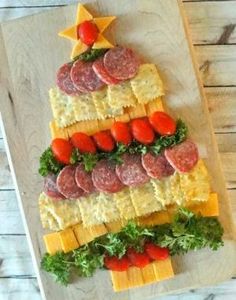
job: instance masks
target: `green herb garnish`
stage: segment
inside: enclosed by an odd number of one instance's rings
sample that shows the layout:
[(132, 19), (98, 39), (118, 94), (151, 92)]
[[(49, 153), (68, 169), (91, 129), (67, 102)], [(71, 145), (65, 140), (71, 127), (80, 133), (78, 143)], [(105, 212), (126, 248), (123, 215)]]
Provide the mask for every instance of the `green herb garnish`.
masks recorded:
[(79, 60), (81, 60), (85, 62), (92, 62), (99, 58), (101, 56), (105, 54), (105, 52), (109, 49), (103, 49), (105, 48), (99, 49), (94, 49), (90, 48), (89, 50), (85, 52), (74, 58), (74, 61)]
[(62, 164), (56, 160), (50, 147), (43, 152), (43, 153), (40, 158), (40, 165), (39, 170), (38, 170), (40, 175), (45, 176), (49, 174), (50, 173), (57, 174), (63, 168), (63, 164)]
[(144, 227), (137, 225), (134, 221), (130, 221), (119, 233), (109, 233), (103, 236), (97, 238), (88, 244), (66, 254), (59, 252), (54, 255), (45, 254), (42, 260), (41, 265), (42, 269), (53, 274), (58, 282), (65, 285), (69, 283), (70, 275), (74, 270), (79, 276), (90, 277), (99, 268), (103, 268), (105, 255), (122, 257), (130, 247), (134, 247), (138, 251), (143, 251), (144, 242), (150, 241), (162, 247), (168, 247), (171, 255), (176, 255), (185, 253), (192, 250), (198, 250), (207, 246), (212, 250), (216, 250), (223, 245), (222, 237), (223, 235), (223, 229), (217, 218), (213, 217), (204, 217), (193, 213), (185, 208), (180, 208), (176, 214), (172, 223), (168, 224), (159, 225), (152, 227)]

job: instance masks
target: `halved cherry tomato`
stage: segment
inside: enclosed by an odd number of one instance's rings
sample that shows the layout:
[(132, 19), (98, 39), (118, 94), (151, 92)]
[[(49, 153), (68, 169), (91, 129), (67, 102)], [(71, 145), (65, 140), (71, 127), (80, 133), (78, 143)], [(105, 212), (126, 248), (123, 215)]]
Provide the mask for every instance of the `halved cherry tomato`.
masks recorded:
[(155, 112), (150, 116), (149, 117), (149, 121), (156, 132), (160, 134), (161, 135), (171, 135), (175, 133), (176, 129), (176, 124), (175, 120), (170, 117), (169, 115), (164, 112), (157, 112), (159, 111)]
[(151, 126), (147, 120), (145, 119), (141, 119), (141, 118), (139, 119), (135, 119), (131, 121), (131, 129), (133, 136), (135, 139), (143, 144), (151, 144), (154, 140), (155, 135), (153, 130)]
[(83, 43), (89, 46), (91, 46), (96, 40), (98, 36), (98, 29), (96, 25), (91, 21), (83, 21), (77, 28), (77, 35), (81, 40)]
[(69, 164), (70, 162), (71, 155), (73, 150), (73, 148), (71, 144), (68, 140), (61, 138), (57, 138), (53, 140), (51, 146), (52, 151), (56, 159), (60, 162), (65, 164)]
[(116, 141), (125, 144), (123, 145), (127, 145), (130, 144), (132, 140), (132, 136), (128, 125), (127, 123), (117, 121), (117, 122), (114, 123), (111, 128), (111, 133), (113, 137)]
[(125, 271), (129, 268), (130, 264), (129, 259), (125, 256), (119, 259), (118, 257), (114, 256), (108, 257), (110, 256), (106, 256), (104, 259), (104, 264), (106, 268), (115, 271)]
[(146, 265), (150, 263), (150, 259), (146, 252), (140, 253), (135, 250), (136, 249), (130, 248), (129, 248), (127, 252), (127, 255), (131, 264), (134, 266), (141, 268), (145, 267)]
[(146, 243), (145, 246), (145, 251), (151, 259), (156, 260), (163, 260), (169, 257), (169, 252), (168, 248), (163, 248), (159, 246), (152, 243)]
[(96, 147), (94, 142), (93, 139), (86, 134), (81, 132), (77, 132), (72, 135), (71, 140), (72, 143), (75, 148), (78, 148), (81, 153), (92, 153), (92, 154), (96, 153)]
[(95, 133), (93, 136), (95, 142), (98, 148), (102, 150), (107, 152), (111, 152), (114, 149), (115, 145), (114, 141), (109, 131), (102, 131)]

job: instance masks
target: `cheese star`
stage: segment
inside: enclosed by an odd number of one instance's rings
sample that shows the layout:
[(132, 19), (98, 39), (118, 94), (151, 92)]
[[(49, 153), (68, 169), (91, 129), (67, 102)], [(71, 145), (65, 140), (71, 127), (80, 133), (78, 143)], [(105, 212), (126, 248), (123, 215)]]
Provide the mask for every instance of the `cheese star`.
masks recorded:
[(77, 9), (77, 13), (76, 22), (74, 26), (67, 28), (59, 33), (59, 36), (72, 40), (77, 41), (72, 50), (71, 56), (71, 60), (72, 59), (84, 52), (89, 48), (89, 46), (82, 42), (79, 36), (78, 31), (79, 25), (86, 21), (92, 21), (96, 26), (98, 30), (98, 34), (97, 38), (93, 44), (92, 47), (94, 49), (106, 48), (110, 48), (114, 47), (108, 40), (104, 38), (103, 34), (102, 34), (105, 30), (116, 17), (114, 16), (95, 18), (87, 11), (83, 5), (79, 4)]

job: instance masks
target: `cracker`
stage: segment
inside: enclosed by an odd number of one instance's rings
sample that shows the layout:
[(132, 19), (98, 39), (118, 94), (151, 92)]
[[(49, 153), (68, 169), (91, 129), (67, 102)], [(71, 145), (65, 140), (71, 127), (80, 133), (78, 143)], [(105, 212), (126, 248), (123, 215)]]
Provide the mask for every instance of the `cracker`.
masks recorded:
[(133, 205), (134, 205), (137, 216), (142, 216), (152, 212), (161, 210), (162, 209), (162, 205), (156, 199), (154, 195), (154, 189), (151, 183), (149, 182), (145, 184), (138, 187), (130, 188), (130, 193)]
[(108, 102), (111, 108), (116, 109), (121, 109), (124, 107), (135, 106), (137, 103), (137, 101), (132, 91), (131, 86), (129, 81), (123, 81), (122, 83), (114, 85), (108, 85)]
[(57, 88), (51, 88), (49, 92), (49, 101), (50, 101), (54, 119), (55, 119), (57, 126), (61, 128), (65, 127), (72, 124), (76, 122), (75, 114), (70, 99), (70, 97), (65, 94), (64, 94)]
[(127, 188), (125, 188), (119, 192), (114, 194), (113, 196), (117, 206), (120, 213), (121, 218), (128, 219), (126, 220), (131, 219), (136, 217), (136, 214), (135, 209), (132, 202), (129, 190), (128, 186)]
[(130, 81), (132, 89), (139, 103), (147, 103), (163, 95), (164, 95), (164, 90), (162, 81), (157, 71), (156, 65), (152, 64), (142, 64), (139, 68), (138, 74), (133, 78)]
[(75, 116), (76, 121), (80, 121), (89, 120), (98, 119), (98, 115), (93, 100), (91, 93), (85, 93), (74, 97), (68, 96), (68, 100), (71, 102), (72, 106)]

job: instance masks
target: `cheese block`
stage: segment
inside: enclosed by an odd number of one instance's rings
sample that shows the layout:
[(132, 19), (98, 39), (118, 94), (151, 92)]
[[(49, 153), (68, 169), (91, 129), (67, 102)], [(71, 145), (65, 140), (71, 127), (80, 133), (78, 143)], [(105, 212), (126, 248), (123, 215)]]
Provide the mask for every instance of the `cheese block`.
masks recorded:
[(63, 251), (59, 233), (58, 232), (54, 232), (43, 236), (44, 241), (46, 248), (47, 253), (51, 254), (52, 255), (59, 251)]
[(95, 238), (93, 232), (86, 228), (81, 224), (76, 224), (78, 225), (73, 226), (73, 230), (76, 238), (78, 242), (81, 246), (88, 243), (94, 239)]
[(71, 251), (79, 247), (79, 244), (77, 240), (73, 230), (72, 228), (69, 228), (60, 232), (59, 233), (59, 237), (61, 242), (62, 250), (66, 253)]

